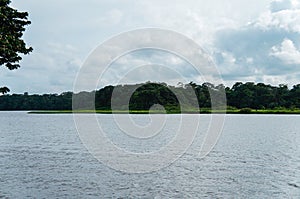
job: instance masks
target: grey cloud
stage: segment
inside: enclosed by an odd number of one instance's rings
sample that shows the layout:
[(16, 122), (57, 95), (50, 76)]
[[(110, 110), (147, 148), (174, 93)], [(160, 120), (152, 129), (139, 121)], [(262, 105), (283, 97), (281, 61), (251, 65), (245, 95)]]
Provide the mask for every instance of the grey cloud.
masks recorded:
[[(127, 81), (130, 83), (137, 81), (137, 82), (154, 81), (174, 82), (174, 79), (186, 78), (191, 80), (196, 77), (200, 75), (195, 68), (183, 59), (172, 53), (160, 50), (154, 49), (144, 49), (142, 50), (134, 51), (121, 57), (110, 65), (109, 69), (103, 74), (104, 79), (110, 79), (111, 83), (115, 83), (126, 74), (128, 73), (128, 75), (123, 81)], [(132, 70), (136, 71), (134, 73), (130, 72)]]
[(277, 12), (283, 10), (291, 9), (292, 8), (292, 4), (290, 0), (278, 0), (271, 2), (270, 7), (271, 12)]
[[(272, 75), (291, 74), (300, 68), (295, 65), (286, 65), (277, 57), (269, 56), (270, 50), (273, 46), (279, 46), (285, 38), (291, 40), (297, 49), (300, 49), (299, 36), (300, 31), (298, 12), (295, 7), (290, 9), (291, 3), (285, 0), (272, 3), (266, 17), (261, 18), (261, 23), (257, 24), (253, 18), (266, 11), (267, 6), (272, 0), (233, 0), (229, 2), (216, 0), (209, 1), (201, 0), (193, 0), (184, 2), (179, 0), (154, 1), (112, 0), (108, 1), (90, 0), (86, 1), (70, 0), (59, 1), (55, 0), (30, 0), (26, 1), (13, 1), (12, 4), (19, 9), (29, 12), (32, 23), (27, 29), (24, 37), (27, 43), (35, 48), (31, 55), (24, 57), (21, 68), (17, 72), (7, 71), (0, 74), (1, 79), (4, 83), (11, 87), (13, 92), (21, 92), (25, 89), (30, 92), (58, 92), (71, 89), (77, 71), (83, 61), (96, 46), (113, 35), (136, 28), (147, 27), (160, 27), (178, 31), (189, 36), (208, 49), (215, 49), (214, 57), (223, 74), (225, 80), (235, 79), (239, 81), (255, 76), (263, 80), (263, 74)], [(133, 55), (122, 63), (117, 63), (106, 80), (106, 85), (114, 80), (113, 76), (117, 76), (126, 70), (126, 64), (137, 65), (147, 63), (147, 59), (164, 64), (170, 64), (173, 59), (169, 56), (148, 52)], [(183, 62), (177, 64), (175, 59), (172, 66), (189, 79), (193, 80), (198, 78), (194, 70)], [(255, 22), (251, 25), (241, 26), (249, 21)]]
[[(253, 25), (249, 25), (242, 29), (236, 30), (228, 30), (219, 32), (216, 37), (216, 43), (215, 43), (217, 50), (216, 54), (216, 58), (217, 64), (221, 67), (227, 68), (232, 74), (224, 74), (231, 76), (240, 76), (267, 75), (280, 75), (285, 74), (292, 73), (300, 69), (296, 64), (287, 64), (273, 56), (270, 56), (270, 52), (273, 47), (281, 44), (284, 39), (287, 38), (295, 43), (295, 42), (299, 41), (300, 35), (297, 33), (288, 32), (281, 29), (274, 29), (264, 30)], [(240, 66), (237, 71), (231, 71), (230, 69), (235, 67), (234, 65), (230, 65), (224, 66), (225, 62), (222, 56), (222, 52), (229, 52), (234, 56), (236, 60), (234, 64)], [(249, 63), (247, 60), (249, 57), (254, 60)], [(260, 74), (255, 73), (255, 71), (260, 71)]]

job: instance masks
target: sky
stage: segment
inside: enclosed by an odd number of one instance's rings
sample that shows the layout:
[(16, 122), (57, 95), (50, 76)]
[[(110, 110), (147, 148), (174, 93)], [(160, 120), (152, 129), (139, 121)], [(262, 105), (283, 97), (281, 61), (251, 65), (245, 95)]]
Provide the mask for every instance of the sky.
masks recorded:
[[(111, 0), (107, 1), (101, 0), (59, 0), (30, 0), (22, 1), (12, 0), (11, 6), (21, 11), (27, 11), (32, 24), (26, 28), (24, 39), (28, 45), (33, 47), (34, 51), (30, 55), (24, 56), (19, 69), (10, 71), (2, 66), (0, 70), (0, 85), (6, 85), (11, 89), (11, 93), (59, 93), (72, 90), (77, 74), (89, 56), (97, 46), (118, 34), (135, 29), (152, 27), (166, 29), (178, 32), (192, 39), (208, 53), (215, 64), (226, 86), (232, 86), (236, 81), (247, 82), (262, 82), (273, 85), (284, 84), (291, 86), (300, 82), (300, 0), (233, 0), (229, 1), (221, 0), (166, 0), (162, 1), (154, 0)], [(124, 73), (134, 66), (143, 63), (148, 65), (139, 69), (133, 74), (129, 75), (131, 83), (136, 82), (157, 81), (164, 80), (169, 83), (174, 84), (182, 80), (176, 75), (169, 75), (173, 72), (157, 66), (150, 67), (151, 63), (170, 65), (189, 80), (198, 83), (202, 83), (203, 79), (181, 59), (177, 56), (164, 52), (145, 50), (126, 55), (115, 61), (102, 79), (100, 86), (117, 83)], [(87, 90), (95, 89), (87, 87)]]

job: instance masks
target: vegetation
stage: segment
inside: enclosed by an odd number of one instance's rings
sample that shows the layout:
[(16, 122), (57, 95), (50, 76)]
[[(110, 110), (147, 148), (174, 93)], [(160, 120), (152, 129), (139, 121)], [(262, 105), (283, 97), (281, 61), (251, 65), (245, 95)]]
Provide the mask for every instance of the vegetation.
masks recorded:
[[(251, 112), (244, 112), (240, 110), (242, 109), (230, 110), (221, 110), (213, 111), (209, 109), (201, 109), (200, 111), (196, 111), (196, 110), (192, 111), (176, 112), (178, 111), (168, 112), (161, 111), (145, 110), (130, 110), (129, 113), (132, 114), (166, 114), (164, 113), (171, 114), (221, 114), (225, 114), (223, 113), (230, 114), (300, 114), (300, 109), (296, 109), (292, 110), (291, 109), (273, 110), (251, 110)], [(128, 112), (129, 111), (116, 110), (118, 111), (104, 110), (74, 110), (76, 111), (68, 110), (38, 110), (36, 111), (30, 111), (27, 113), (32, 114), (69, 114), (73, 113), (84, 114), (91, 114), (95, 113), (100, 114), (127, 114)]]
[[(23, 33), (26, 30), (23, 28), (31, 23), (28, 19), (28, 12), (19, 12), (15, 9), (9, 7), (10, 0), (0, 0), (0, 66), (4, 65), (10, 70), (16, 69), (20, 67), (19, 63), (22, 58), (21, 58), (20, 54), (26, 54), (30, 53), (33, 49), (31, 47), (27, 48), (25, 43), (22, 39)], [(0, 93), (6, 93), (10, 91), (7, 87), (0, 87)]]
[(239, 113), (248, 114), (249, 114), (253, 111), (252, 110), (251, 108), (243, 108), (239, 110)]
[[(212, 113), (244, 113), (250, 114), (255, 113), (294, 113), (292, 114), (300, 113), (300, 84), (294, 86), (290, 89), (285, 85), (273, 86), (260, 83), (256, 84), (251, 82), (243, 83), (239, 82), (234, 84), (231, 88), (220, 85), (216, 86), (210, 83), (205, 83), (198, 85), (192, 82), (177, 87), (168, 85), (164, 83), (154, 83), (148, 82), (143, 84), (129, 85), (107, 86), (99, 90), (90, 92), (82, 92), (74, 94), (71, 92), (65, 92), (59, 95), (55, 94), (29, 95), (28, 93), (7, 95), (0, 96), (0, 110), (48, 110), (47, 113), (70, 113), (72, 109), (72, 99), (76, 99), (73, 104), (77, 112), (84, 113), (89, 113), (96, 109), (98, 113), (111, 113), (111, 102), (113, 91), (118, 91), (116, 99), (114, 99), (114, 112), (121, 113), (125, 113), (129, 106), (130, 113), (149, 113), (166, 113), (211, 113), (211, 108), (210, 95), (217, 96), (222, 90), (226, 92), (227, 98), (227, 107), (219, 107), (218, 111)], [(129, 100), (129, 105), (123, 100), (131, 96)], [(155, 107), (154, 104), (160, 104), (162, 107)], [(132, 90), (134, 91), (132, 95), (130, 94)]]

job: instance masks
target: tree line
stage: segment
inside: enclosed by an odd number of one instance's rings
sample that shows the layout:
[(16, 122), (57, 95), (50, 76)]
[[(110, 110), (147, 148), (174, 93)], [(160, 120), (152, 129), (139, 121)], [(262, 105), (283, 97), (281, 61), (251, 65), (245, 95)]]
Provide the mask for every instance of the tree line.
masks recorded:
[[(149, 110), (155, 104), (161, 104), (167, 111), (178, 110), (183, 107), (187, 110), (191, 110), (199, 108), (211, 108), (211, 96), (218, 96), (222, 91), (226, 93), (227, 108), (234, 109), (250, 108), (253, 109), (300, 109), (300, 84), (295, 85), (289, 89), (287, 85), (283, 84), (276, 86), (269, 85), (261, 83), (246, 82), (248, 83), (237, 82), (231, 88), (226, 87), (222, 84), (216, 85), (209, 83), (197, 84), (193, 82), (186, 84), (180, 84), (176, 86), (167, 85), (166, 83), (158, 83), (148, 82), (143, 84), (127, 85), (107, 86), (98, 90), (89, 92), (84, 91), (79, 93), (66, 92), (59, 94), (55, 94), (29, 95), (28, 93), (20, 94), (8, 94), (0, 96), (0, 110), (72, 110), (72, 104), (76, 109), (89, 110), (93, 109), (102, 110), (111, 110), (111, 101), (113, 101), (114, 110), (125, 110), (129, 108), (131, 110)], [(225, 109), (226, 107), (220, 107), (220, 109)], [(115, 97), (112, 98), (113, 92)]]

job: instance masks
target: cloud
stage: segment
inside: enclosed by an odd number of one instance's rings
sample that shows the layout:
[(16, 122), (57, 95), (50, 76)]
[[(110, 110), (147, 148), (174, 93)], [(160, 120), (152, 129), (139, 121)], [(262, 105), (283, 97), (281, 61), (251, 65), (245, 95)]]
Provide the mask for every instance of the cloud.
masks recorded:
[(272, 2), (271, 1), (270, 7), (270, 11), (272, 12), (276, 12), (284, 10), (291, 9), (292, 7), (292, 2), (289, 0), (276, 0)]
[(97, 25), (101, 25), (105, 24), (107, 26), (113, 26), (120, 25), (118, 24), (122, 21), (123, 15), (123, 13), (118, 9), (111, 9), (113, 10), (109, 10), (105, 15), (106, 16), (101, 17), (96, 23)]
[(22, 93), (26, 91), (33, 93), (39, 93), (39, 91), (43, 91), (43, 93), (58, 93), (70, 90), (72, 90), (72, 86), (78, 70), (79, 69), (83, 59), (80, 55), (80, 51), (72, 45), (66, 45), (59, 43), (54, 43), (50, 42), (46, 45), (36, 46), (34, 51), (29, 56), (25, 56), (21, 62), (21, 68), (17, 70), (13, 71), (6, 70), (0, 73), (2, 76), (1, 80), (7, 85), (15, 92)]
[(297, 0), (274, 0), (270, 5), (270, 10), (266, 11), (267, 12), (262, 13), (256, 22), (254, 22), (254, 26), (256, 26), (259, 28), (266, 30), (275, 29), (273, 28), (279, 29), (290, 32), (300, 33), (300, 10), (299, 1)]
[(256, 19), (246, 25), (233, 29), (224, 29), (216, 33), (216, 37), (214, 45), (214, 51), (215, 59), (226, 81), (238, 80), (240, 81), (252, 79), (255, 81), (267, 81), (267, 83), (273, 83), (281, 80), (287, 82), (297, 82), (297, 79), (289, 79), (297, 77), (291, 74), (297, 74), (299, 70), (300, 58), (300, 52), (297, 48), (300, 44), (300, 10), (296, 1), (275, 1), (271, 3), (270, 10), (266, 11)]
[[(299, 68), (296, 64), (300, 43), (300, 17), (299, 0), (233, 0), (229, 2), (217, 0), (190, 0), (184, 1), (178, 0), (152, 1), (142, 0), (138, 1), (130, 0), (119, 1), (115, 0), (106, 1), (92, 0), (87, 1), (71, 0), (60, 1), (56, 0), (30, 0), (26, 1), (13, 1), (12, 5), (21, 10), (28, 11), (32, 23), (27, 29), (24, 37), (27, 43), (35, 48), (31, 55), (25, 56), (20, 70), (0, 72), (0, 77), (4, 84), (11, 85), (12, 92), (22, 92), (27, 91), (36, 93), (59, 92), (66, 90), (72, 90), (72, 84), (79, 68), (84, 60), (95, 47), (102, 42), (121, 32), (144, 27), (156, 27), (170, 29), (184, 34), (193, 39), (207, 51), (211, 53), (220, 69), (226, 82), (236, 81), (261, 81), (266, 80), (275, 82), (281, 80), (296, 82), (298, 76), (294, 75)], [(170, 63), (188, 78), (197, 78), (192, 70), (184, 68), (181, 60), (170, 56), (145, 53), (135, 54), (119, 60), (114, 71), (106, 78), (106, 83), (112, 82), (118, 74), (142, 63), (150, 57), (150, 61), (163, 63)], [(142, 70), (137, 70), (138, 74), (142, 74)], [(283, 43), (286, 39), (292, 42)], [(110, 53), (99, 56), (108, 56)], [(141, 79), (141, 75), (135, 79)], [(150, 75), (151, 70), (147, 70)]]
[(277, 12), (273, 13), (271, 12), (267, 12), (261, 15), (257, 22), (255, 24), (257, 27), (265, 30), (269, 30), (274, 28), (279, 29), (290, 32), (300, 33), (300, 9), (294, 9), (292, 10), (284, 10)]
[(297, 49), (292, 41), (288, 39), (284, 39), (280, 45), (278, 46), (273, 46), (271, 49), (270, 55), (275, 57), (281, 60), (283, 63), (288, 64), (300, 64), (300, 51), (298, 50)]
[[(185, 82), (191, 81), (197, 79), (200, 75), (194, 67), (180, 57), (172, 53), (163, 50), (153, 49), (142, 49), (140, 50), (134, 51), (124, 55), (113, 61), (111, 64), (101, 76), (101, 80), (98, 87), (101, 87), (110, 84), (115, 85), (120, 83), (124, 84), (127, 80), (127, 83), (151, 81), (160, 82), (164, 82), (175, 85), (180, 81)], [(91, 84), (86, 86), (92, 86), (92, 81)], [(84, 83), (88, 83), (87, 81)]]

